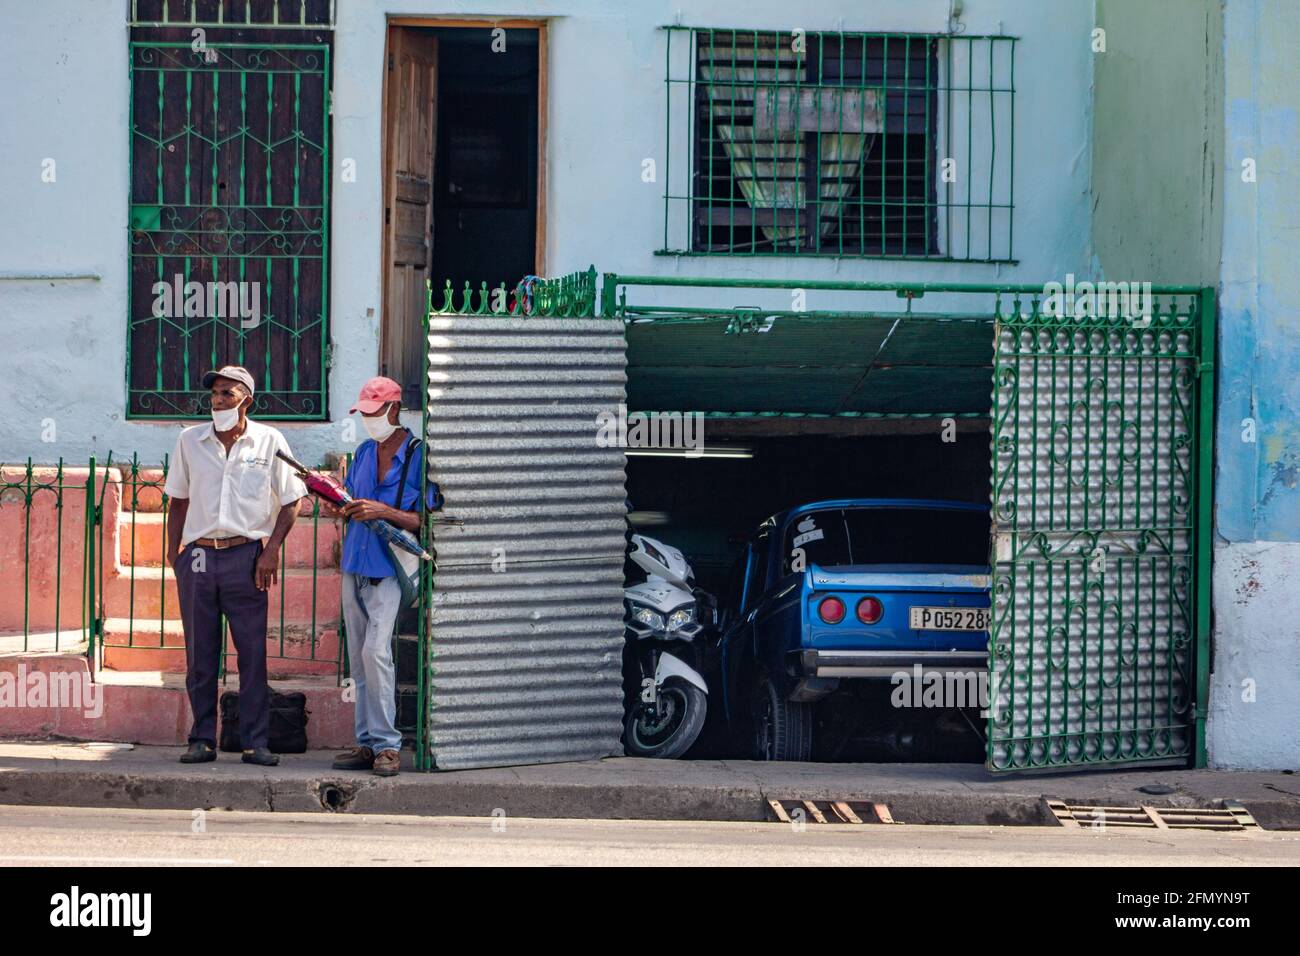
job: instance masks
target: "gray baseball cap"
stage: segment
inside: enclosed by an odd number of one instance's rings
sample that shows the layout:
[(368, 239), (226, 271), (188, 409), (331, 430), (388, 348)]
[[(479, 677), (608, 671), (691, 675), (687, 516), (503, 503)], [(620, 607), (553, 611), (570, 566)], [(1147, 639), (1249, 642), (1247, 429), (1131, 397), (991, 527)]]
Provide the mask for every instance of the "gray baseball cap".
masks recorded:
[(209, 371), (203, 375), (201, 383), (204, 388), (208, 388), (216, 378), (221, 377), (237, 381), (245, 385), (250, 395), (254, 394), (254, 378), (248, 370), (239, 366), (227, 365), (215, 370)]

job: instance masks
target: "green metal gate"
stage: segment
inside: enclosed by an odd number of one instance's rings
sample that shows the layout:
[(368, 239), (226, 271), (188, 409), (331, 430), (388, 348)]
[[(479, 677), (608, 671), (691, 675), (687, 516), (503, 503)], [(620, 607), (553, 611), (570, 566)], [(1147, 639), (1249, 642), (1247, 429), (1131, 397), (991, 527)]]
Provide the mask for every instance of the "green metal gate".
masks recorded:
[(1045, 315), (1041, 299), (999, 298), (995, 348), (993, 431), (994, 560), (988, 767), (999, 771), (1140, 762), (1203, 763), (1208, 676), (1209, 554), (1214, 294), (1208, 289), (1156, 288), (1150, 316), (1097, 318)]
[[(199, 23), (186, 3), (187, 18), (153, 23), (133, 18), (130, 48), (131, 118), (130, 303), (127, 358), (128, 416), (138, 418), (202, 416), (206, 407), (199, 380), (204, 370), (230, 362), (250, 368), (258, 383), (254, 412), (263, 419), (322, 419), (327, 417), (326, 395), (330, 150), (330, 58), (332, 38), (329, 6), (317, 2), (294, 4), (295, 19), (281, 19), (279, 4), (266, 0), (243, 0), (235, 16), (217, 4), (226, 21)], [(164, 4), (152, 15), (164, 15), (177, 4)]]

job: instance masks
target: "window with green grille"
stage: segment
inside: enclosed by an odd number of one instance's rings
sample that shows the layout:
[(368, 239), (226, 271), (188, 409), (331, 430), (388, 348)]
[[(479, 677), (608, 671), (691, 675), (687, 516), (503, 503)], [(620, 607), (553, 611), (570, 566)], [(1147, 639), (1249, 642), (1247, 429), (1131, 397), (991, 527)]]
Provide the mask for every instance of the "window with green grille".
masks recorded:
[(327, 418), (330, 135), (329, 101), (333, 11), (331, 0), (133, 0), (130, 37), (130, 291), (127, 360), (128, 417), (137, 418), (191, 418), (208, 414), (202, 372), (228, 363), (246, 366), (258, 382), (253, 414), (262, 418), (316, 420)]
[(667, 29), (667, 158), (663, 254), (802, 255), (915, 258), (1012, 262), (1014, 38), (835, 32), (790, 32), (674, 27)]

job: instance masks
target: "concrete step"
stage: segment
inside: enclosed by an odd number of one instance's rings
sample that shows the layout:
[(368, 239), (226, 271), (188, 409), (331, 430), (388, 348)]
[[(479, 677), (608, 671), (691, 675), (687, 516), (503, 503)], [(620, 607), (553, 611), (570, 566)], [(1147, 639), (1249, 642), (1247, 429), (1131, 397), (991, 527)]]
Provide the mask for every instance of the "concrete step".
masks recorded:
[[(186, 656), (183, 627), (179, 620), (168, 620), (147, 622), (133, 621), (123, 618), (108, 618), (105, 623), (105, 636), (101, 660), (103, 669), (118, 672), (139, 672), (158, 671), (168, 674), (185, 674)], [(272, 621), (266, 645), (268, 675), (272, 679), (306, 676), (335, 676), (339, 671), (339, 633), (335, 627), (320, 628), (317, 632), (314, 649), (308, 628), (286, 624), (282, 640), (277, 621)], [(238, 673), (238, 661), (233, 642), (228, 636), (226, 646), (226, 668), (229, 673)]]
[(34, 653), (60, 653), (70, 655), (85, 654), (88, 648), (87, 631), (78, 628), (55, 631), (37, 631), (0, 634), (0, 656)]
[[(123, 673), (101, 671), (93, 682), (85, 656), (64, 655), (27, 655), (0, 658), (0, 672), (11, 673), (16, 686), (26, 687), (21, 705), (0, 708), (0, 739), (61, 739), (168, 745), (185, 744), (192, 720), (183, 676), (156, 671)], [(353, 704), (346, 700), (334, 677), (303, 677), (272, 683), (272, 688), (281, 692), (302, 691), (306, 696), (308, 748), (340, 748), (353, 745)], [(230, 675), (218, 691), (238, 690), (238, 676)], [(41, 687), (47, 690), (43, 698), (36, 693)]]
[[(269, 591), (269, 619), (276, 628), (283, 617), (285, 624), (310, 625), (314, 621), (316, 628), (336, 625), (340, 616), (341, 577), (337, 569), (282, 568), (277, 581)], [(171, 568), (151, 567), (128, 567), (111, 574), (105, 571), (103, 605), (106, 617), (131, 618), (140, 624), (178, 618), (179, 604), (174, 573)]]
[[(341, 521), (336, 519), (299, 517), (286, 538), (283, 565), (291, 568), (338, 567), (342, 540)], [(165, 548), (164, 527), (164, 514), (157, 512), (142, 512), (122, 511), (120, 517), (118, 540), (118, 562), (121, 567), (161, 567)]]
[(162, 487), (164, 483), (162, 468), (140, 468), (133, 477), (129, 461), (122, 470), (122, 512), (135, 511), (149, 513), (158, 513), (162, 511)]

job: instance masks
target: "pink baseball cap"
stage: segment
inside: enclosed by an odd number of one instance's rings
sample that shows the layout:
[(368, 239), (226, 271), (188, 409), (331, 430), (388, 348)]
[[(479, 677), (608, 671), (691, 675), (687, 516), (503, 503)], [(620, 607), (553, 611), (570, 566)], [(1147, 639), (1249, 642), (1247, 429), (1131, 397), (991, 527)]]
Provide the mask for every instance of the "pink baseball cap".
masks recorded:
[(401, 400), (402, 392), (401, 386), (392, 379), (380, 375), (367, 381), (360, 391), (356, 404), (348, 412), (355, 413), (359, 411), (365, 415), (375, 414), (387, 403)]

